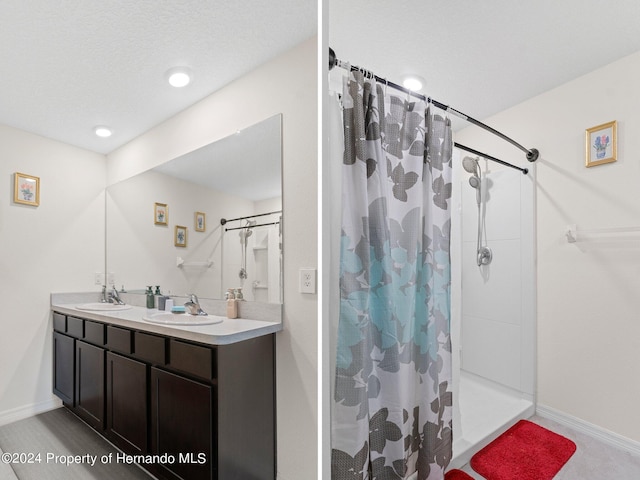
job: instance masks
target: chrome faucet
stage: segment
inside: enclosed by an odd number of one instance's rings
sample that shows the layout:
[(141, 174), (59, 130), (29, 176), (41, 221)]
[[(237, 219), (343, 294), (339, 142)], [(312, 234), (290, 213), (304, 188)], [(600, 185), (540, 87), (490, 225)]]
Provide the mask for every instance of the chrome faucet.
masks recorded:
[(119, 294), (115, 286), (113, 284), (112, 289), (109, 293), (109, 301), (112, 303), (120, 305), (124, 305), (126, 303), (120, 299)]
[(189, 300), (184, 305), (190, 315), (198, 315), (202, 316), (209, 315), (203, 311), (199, 304), (198, 297), (194, 294), (189, 294)]
[(102, 285), (102, 303), (111, 303), (120, 305), (124, 305), (126, 303), (120, 299), (118, 292), (114, 284), (111, 289), (107, 294), (107, 289), (106, 285)]

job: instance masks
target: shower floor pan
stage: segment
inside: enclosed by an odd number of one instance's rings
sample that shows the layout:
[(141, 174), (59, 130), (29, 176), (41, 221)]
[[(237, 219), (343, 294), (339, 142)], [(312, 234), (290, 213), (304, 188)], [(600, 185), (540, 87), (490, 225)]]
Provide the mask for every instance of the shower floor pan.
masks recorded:
[(461, 371), (459, 397), (462, 431), (460, 436), (454, 432), (453, 455), (450, 468), (459, 468), (465, 465), (477, 451), (487, 445), (519, 420), (531, 417), (535, 412), (534, 402), (526, 395), (464, 371)]

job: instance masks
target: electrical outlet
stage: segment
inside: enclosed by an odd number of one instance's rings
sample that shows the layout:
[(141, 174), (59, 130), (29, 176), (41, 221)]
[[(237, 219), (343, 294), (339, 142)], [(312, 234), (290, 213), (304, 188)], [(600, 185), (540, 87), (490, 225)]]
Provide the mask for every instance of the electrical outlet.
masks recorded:
[(316, 269), (301, 268), (299, 271), (299, 293), (314, 294), (316, 293)]
[(113, 272), (109, 272), (107, 276), (108, 278), (108, 285), (115, 285), (115, 275)]
[(104, 283), (104, 274), (103, 274), (99, 272), (95, 272), (94, 277), (94, 284), (97, 285), (103, 285)]

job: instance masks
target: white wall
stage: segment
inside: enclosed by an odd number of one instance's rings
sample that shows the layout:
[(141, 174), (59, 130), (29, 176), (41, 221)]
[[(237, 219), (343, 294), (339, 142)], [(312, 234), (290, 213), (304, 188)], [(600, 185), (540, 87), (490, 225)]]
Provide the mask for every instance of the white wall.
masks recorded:
[(277, 335), (277, 415), (278, 479), (289, 480), (314, 477), (317, 466), (317, 296), (298, 294), (298, 268), (315, 267), (317, 263), (317, 57), (316, 41), (314, 37), (215, 93), (126, 145), (108, 156), (108, 182), (112, 183), (143, 171), (279, 113), (283, 113), (283, 171), (284, 245), (284, 331)]
[(461, 268), (462, 310), (462, 369), (529, 395), (534, 394), (534, 354), (532, 347), (535, 333), (533, 329), (534, 321), (532, 282), (534, 277), (532, 228), (534, 207), (533, 174), (525, 176), (517, 170), (507, 169), (482, 160), (483, 183), (482, 216), (484, 220), (483, 244), (491, 249), (493, 256), (490, 264), (477, 267), (477, 248), (478, 214), (476, 192), (468, 183), (469, 174), (463, 173), (459, 185), (462, 214), (462, 244), (456, 272)]
[[(89, 291), (99, 289), (93, 285), (94, 272), (104, 272), (104, 192), (106, 169), (104, 156), (8, 127), (0, 126), (0, 250), (0, 289), (3, 301), (3, 311), (0, 321), (0, 425), (24, 417), (60, 403), (52, 397), (52, 378), (50, 307), (50, 293), (62, 291)], [(40, 177), (40, 207), (13, 204), (13, 175), (15, 171)]]
[[(223, 256), (223, 229), (219, 220), (225, 216), (232, 218), (254, 214), (254, 201), (204, 187), (154, 171), (149, 171), (113, 185), (107, 191), (107, 267), (119, 289), (123, 284), (127, 290), (139, 290), (148, 285), (160, 285), (164, 294), (187, 295), (192, 292), (203, 298), (223, 298), (222, 283), (223, 259), (226, 266), (233, 262), (236, 281), (240, 260), (240, 248), (237, 232), (225, 247)], [(155, 201), (168, 205), (167, 225), (155, 225), (153, 219), (153, 208)], [(187, 247), (175, 247), (175, 225), (187, 226)], [(197, 232), (194, 225), (196, 211), (206, 213), (206, 232)], [(185, 266), (177, 269), (176, 260), (179, 255), (186, 263), (213, 261), (211, 268)], [(238, 285), (229, 283), (229, 288)]]
[[(636, 132), (640, 131), (640, 52), (630, 56), (545, 93), (486, 120), (488, 124), (530, 147), (539, 148), (542, 157), (537, 166), (537, 217), (538, 403), (640, 442), (640, 384), (637, 380), (640, 375), (640, 238), (618, 235), (607, 241), (594, 241), (571, 244), (566, 241), (564, 234), (567, 224), (576, 224), (580, 229), (633, 226), (640, 226), (639, 186), (640, 182), (640, 137)], [(619, 136), (618, 162), (589, 168), (584, 167), (585, 129), (617, 119)], [(519, 150), (471, 126), (459, 133), (455, 140), (506, 160), (523, 165), (527, 163)]]

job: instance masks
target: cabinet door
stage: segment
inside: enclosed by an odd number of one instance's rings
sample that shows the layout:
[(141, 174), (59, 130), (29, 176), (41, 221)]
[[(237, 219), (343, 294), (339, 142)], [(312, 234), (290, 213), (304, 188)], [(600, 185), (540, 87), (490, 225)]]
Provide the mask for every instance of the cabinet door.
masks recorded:
[(74, 344), (74, 339), (53, 331), (53, 392), (66, 404), (70, 406), (74, 406), (74, 374), (75, 368), (74, 361), (75, 357)]
[(133, 454), (147, 453), (147, 366), (143, 363), (109, 352), (106, 355), (107, 367), (106, 374), (107, 434), (110, 439), (125, 452)]
[(98, 430), (104, 430), (105, 399), (104, 390), (104, 383), (105, 351), (101, 348), (76, 340), (76, 383), (75, 387), (76, 401), (76, 411), (88, 424)]
[(212, 406), (212, 387), (185, 378), (153, 367), (151, 373), (151, 454), (169, 454), (175, 459), (175, 463), (162, 465), (163, 473), (171, 478), (179, 478), (193, 480), (209, 480), (214, 479), (216, 460), (213, 455)]

